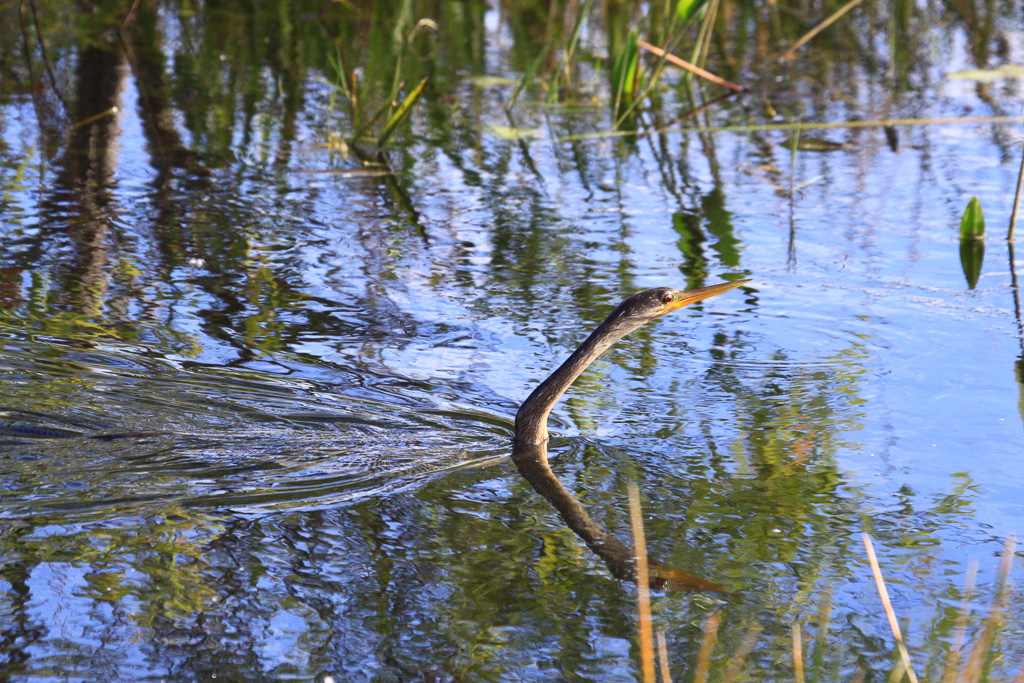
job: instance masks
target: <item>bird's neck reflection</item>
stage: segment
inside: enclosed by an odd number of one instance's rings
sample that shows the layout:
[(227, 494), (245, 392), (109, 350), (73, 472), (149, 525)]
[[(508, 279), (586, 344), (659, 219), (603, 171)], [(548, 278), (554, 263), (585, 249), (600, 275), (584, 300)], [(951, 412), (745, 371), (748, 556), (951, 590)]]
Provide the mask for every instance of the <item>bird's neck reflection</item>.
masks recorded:
[[(512, 458), (522, 476), (528, 481), (533, 488), (553, 505), (563, 520), (606, 565), (615, 577), (624, 581), (636, 581), (635, 553), (633, 548), (626, 545), (595, 522), (572, 493), (565, 488), (550, 468), (547, 456), (547, 442), (536, 444), (517, 443), (514, 447)], [(670, 567), (649, 558), (649, 582), (652, 587), (671, 590), (705, 591), (726, 592), (722, 586), (681, 570)]]

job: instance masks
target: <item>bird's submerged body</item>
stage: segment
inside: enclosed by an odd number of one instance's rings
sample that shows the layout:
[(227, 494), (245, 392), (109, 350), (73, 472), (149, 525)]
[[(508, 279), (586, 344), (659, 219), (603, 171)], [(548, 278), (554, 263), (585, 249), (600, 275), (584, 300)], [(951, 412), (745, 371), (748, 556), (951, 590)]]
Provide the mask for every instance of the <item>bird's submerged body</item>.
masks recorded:
[(553, 406), (580, 374), (595, 360), (617, 341), (650, 321), (689, 304), (728, 291), (750, 281), (741, 280), (688, 291), (662, 287), (642, 291), (623, 301), (559, 367), (533, 391), (517, 411), (515, 432), (517, 441), (523, 443), (542, 443), (548, 439), (547, 420)]

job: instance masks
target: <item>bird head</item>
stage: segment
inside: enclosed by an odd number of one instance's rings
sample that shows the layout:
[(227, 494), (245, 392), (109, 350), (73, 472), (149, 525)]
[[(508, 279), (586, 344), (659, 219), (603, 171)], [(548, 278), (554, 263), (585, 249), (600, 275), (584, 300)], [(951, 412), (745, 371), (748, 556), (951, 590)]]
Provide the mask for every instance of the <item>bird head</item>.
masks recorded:
[(624, 319), (640, 325), (696, 302), (736, 288), (750, 281), (748, 278), (740, 281), (727, 282), (692, 290), (683, 291), (667, 287), (661, 287), (645, 290), (634, 295), (622, 303), (617, 312)]

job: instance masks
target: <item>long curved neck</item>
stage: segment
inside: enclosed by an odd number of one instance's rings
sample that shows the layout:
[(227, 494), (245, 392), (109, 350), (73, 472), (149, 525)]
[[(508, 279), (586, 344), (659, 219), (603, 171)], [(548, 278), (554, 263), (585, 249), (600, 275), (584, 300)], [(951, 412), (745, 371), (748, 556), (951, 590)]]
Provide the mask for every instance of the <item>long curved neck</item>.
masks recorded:
[(548, 439), (547, 420), (554, 405), (576, 379), (592, 362), (617, 341), (642, 325), (643, 321), (629, 320), (621, 316), (621, 305), (572, 353), (566, 361), (536, 388), (522, 404), (517, 412), (515, 429), (516, 441), (524, 443), (542, 443)]

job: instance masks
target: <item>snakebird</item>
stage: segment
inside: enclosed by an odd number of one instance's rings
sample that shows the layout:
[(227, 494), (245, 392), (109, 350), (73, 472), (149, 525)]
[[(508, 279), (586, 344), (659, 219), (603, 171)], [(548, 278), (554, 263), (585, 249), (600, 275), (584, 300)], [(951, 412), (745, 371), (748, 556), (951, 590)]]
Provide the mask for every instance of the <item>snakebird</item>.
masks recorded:
[(518, 443), (534, 444), (543, 443), (548, 439), (547, 419), (555, 403), (589, 365), (618, 340), (652, 320), (690, 304), (736, 288), (750, 281), (746, 279), (687, 291), (664, 287), (649, 289), (638, 293), (623, 301), (557, 369), (535, 389), (521, 405), (516, 415), (515, 438)]

